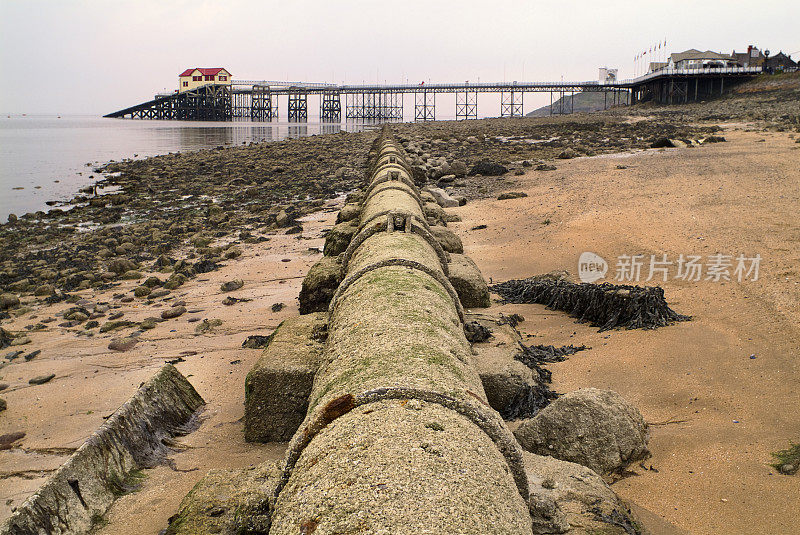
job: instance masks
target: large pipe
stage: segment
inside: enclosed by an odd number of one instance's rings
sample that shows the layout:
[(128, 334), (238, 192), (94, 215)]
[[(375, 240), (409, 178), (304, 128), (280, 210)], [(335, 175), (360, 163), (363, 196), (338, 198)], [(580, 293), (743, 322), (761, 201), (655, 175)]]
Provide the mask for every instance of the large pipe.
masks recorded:
[(327, 340), (321, 366), (315, 377), (306, 418), (289, 445), (272, 512), (271, 535), (307, 533), (488, 533), (531, 534), (532, 524), (527, 502), (528, 485), (518, 444), (497, 412), (490, 408), (463, 331), (463, 310), (446, 276), (447, 255), (430, 235), (419, 193), (412, 180), (403, 152), (386, 129), (375, 145), (370, 184), (362, 204), (360, 226), (342, 260), (346, 275), (330, 304)]

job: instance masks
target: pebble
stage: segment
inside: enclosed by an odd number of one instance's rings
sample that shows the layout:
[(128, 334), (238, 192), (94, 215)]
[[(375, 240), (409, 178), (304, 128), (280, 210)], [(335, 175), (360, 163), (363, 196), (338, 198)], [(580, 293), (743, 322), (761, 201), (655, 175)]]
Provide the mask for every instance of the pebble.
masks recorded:
[(29, 384), (34, 385), (39, 385), (47, 383), (55, 377), (55, 374), (48, 374), (46, 375), (37, 376), (29, 380)]
[(115, 339), (110, 342), (108, 346), (108, 349), (116, 351), (124, 352), (129, 350), (133, 348), (138, 342), (137, 338), (129, 337), (130, 338)]
[(183, 314), (188, 310), (183, 306), (178, 306), (176, 307), (171, 307), (163, 311), (162, 311), (161, 315), (162, 319), (168, 319), (177, 318)]

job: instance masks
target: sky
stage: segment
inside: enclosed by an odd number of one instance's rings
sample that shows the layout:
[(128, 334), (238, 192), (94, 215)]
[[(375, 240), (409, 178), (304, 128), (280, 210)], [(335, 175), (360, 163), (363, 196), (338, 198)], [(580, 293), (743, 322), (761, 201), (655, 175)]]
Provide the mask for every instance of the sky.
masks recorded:
[(618, 68), (621, 79), (635, 75), (634, 55), (666, 39), (668, 52), (695, 48), (726, 52), (746, 50), (749, 43), (776, 53), (781, 50), (800, 58), (800, 0), (668, 2), (634, 1), (405, 0), (392, 2), (351, 0), (218, 0), (0, 0), (0, 66), (7, 80), (0, 85), (0, 113), (103, 114), (150, 99), (155, 93), (177, 88), (177, 74), (189, 67), (226, 67), (238, 80), (289, 80), (356, 83), (389, 82), (511, 81), (596, 80), (599, 66)]

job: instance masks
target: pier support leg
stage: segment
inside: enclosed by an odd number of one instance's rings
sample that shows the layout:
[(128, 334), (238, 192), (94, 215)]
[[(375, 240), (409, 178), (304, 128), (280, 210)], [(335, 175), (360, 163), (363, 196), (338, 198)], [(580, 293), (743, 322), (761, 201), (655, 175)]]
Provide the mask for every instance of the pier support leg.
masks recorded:
[(422, 121), (435, 120), (435, 93), (432, 91), (417, 91), (415, 94), (415, 121)]
[(277, 98), (277, 96), (271, 94), (268, 86), (253, 86), (251, 98), (250, 115), (251, 120), (268, 121), (272, 120), (273, 116), (273, 111), (276, 115), (278, 110), (273, 107), (273, 97)]
[(322, 122), (341, 122), (341, 97), (339, 91), (327, 91), (322, 93), (321, 100), (320, 118)]
[(467, 92), (456, 92), (456, 120), (460, 120), (477, 119), (477, 92), (465, 91)]
[(288, 121), (293, 122), (307, 121), (308, 116), (307, 109), (307, 93), (288, 93), (288, 113), (287, 115)]
[(524, 93), (520, 91), (501, 91), (501, 117), (521, 117), (523, 114), (523, 103)]

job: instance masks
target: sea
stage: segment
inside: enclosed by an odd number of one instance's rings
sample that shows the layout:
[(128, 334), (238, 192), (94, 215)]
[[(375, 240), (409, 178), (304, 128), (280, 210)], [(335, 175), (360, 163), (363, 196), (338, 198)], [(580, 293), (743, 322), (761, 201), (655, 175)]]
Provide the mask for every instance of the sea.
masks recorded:
[(313, 122), (301, 123), (234, 121), (226, 122), (163, 121), (101, 118), (97, 116), (5, 115), (0, 117), (0, 224), (5, 222), (11, 212), (19, 216), (31, 212), (59, 209), (58, 204), (73, 198), (80, 188), (103, 178), (93, 171), (104, 163), (171, 153), (278, 140), (322, 134), (376, 128), (376, 124), (352, 122), (337, 124)]

